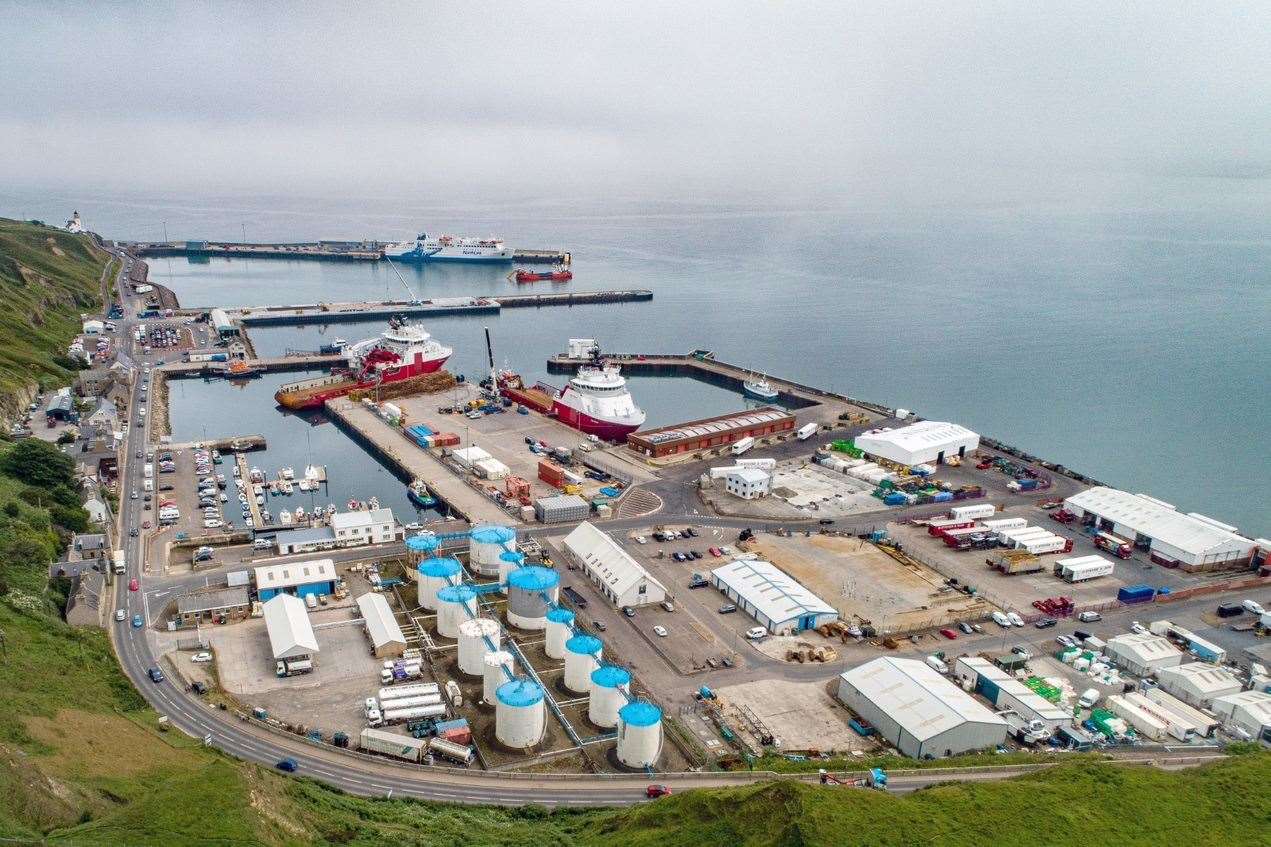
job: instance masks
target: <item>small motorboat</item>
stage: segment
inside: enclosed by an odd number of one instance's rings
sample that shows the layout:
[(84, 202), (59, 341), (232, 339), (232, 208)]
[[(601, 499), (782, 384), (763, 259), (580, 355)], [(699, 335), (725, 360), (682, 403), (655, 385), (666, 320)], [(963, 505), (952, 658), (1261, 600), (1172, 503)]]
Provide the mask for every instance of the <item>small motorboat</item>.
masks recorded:
[(284, 509), (279, 512), (279, 523), (285, 526), (293, 524), (293, 518), (292, 513), (288, 510)]

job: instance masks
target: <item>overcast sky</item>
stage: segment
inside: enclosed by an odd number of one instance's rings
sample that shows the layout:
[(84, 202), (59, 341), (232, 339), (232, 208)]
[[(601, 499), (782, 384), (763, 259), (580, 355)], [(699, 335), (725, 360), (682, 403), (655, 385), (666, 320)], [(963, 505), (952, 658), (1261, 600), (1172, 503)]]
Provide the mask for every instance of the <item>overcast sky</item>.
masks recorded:
[(1271, 3), (850, 3), (542, 3), (522, 5), (461, 2), (383, 6), (367, 2), (334, 6), (98, 4), (4, 3), (0, 2), (0, 183), (30, 185), (289, 191), (390, 191), (405, 184), (446, 193), (462, 187), (566, 192), (775, 192), (912, 196), (947, 191), (986, 195), (1064, 180), (1138, 182), (1177, 176), (1264, 178), (1271, 169)]

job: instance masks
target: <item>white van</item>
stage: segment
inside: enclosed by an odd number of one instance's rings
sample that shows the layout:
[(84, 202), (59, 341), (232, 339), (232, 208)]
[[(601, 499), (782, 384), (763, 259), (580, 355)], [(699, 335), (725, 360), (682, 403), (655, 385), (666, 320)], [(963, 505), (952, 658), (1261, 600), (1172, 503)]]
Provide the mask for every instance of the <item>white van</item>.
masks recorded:
[(1008, 617), (1003, 613), (999, 611), (994, 611), (992, 614), (992, 618), (995, 623), (1004, 628), (1008, 628), (1011, 627), (1011, 623)]
[(253, 542), (253, 548), (257, 550), (265, 550), (273, 548), (273, 540), (268, 538), (256, 538)]
[(316, 597), (312, 594), (307, 594), (304, 599), (306, 607), (311, 611), (317, 609), (318, 605)]
[(1020, 615), (1015, 612), (1008, 612), (1007, 617), (1011, 625), (1018, 627), (1022, 627), (1026, 625)]
[(1099, 691), (1093, 687), (1083, 692), (1077, 704), (1082, 708), (1088, 709), (1093, 707), (1099, 702), (1101, 695)]
[(934, 670), (942, 674), (948, 674), (948, 665), (938, 657), (934, 655), (930, 655), (925, 658), (926, 664)]
[(1250, 599), (1245, 599), (1242, 604), (1243, 608), (1251, 614), (1259, 616), (1263, 615), (1266, 611), (1260, 603)]

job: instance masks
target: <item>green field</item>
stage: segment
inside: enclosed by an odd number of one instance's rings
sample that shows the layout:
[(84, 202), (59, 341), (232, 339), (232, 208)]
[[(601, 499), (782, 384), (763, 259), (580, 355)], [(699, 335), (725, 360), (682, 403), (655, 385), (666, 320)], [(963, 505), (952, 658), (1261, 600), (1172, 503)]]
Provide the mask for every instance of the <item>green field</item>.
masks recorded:
[(11, 414), (16, 408), (17, 390), (36, 381), (48, 386), (67, 384), (75, 367), (65, 356), (67, 344), (80, 330), (80, 313), (101, 313), (99, 277), (110, 256), (94, 246), (87, 235), (73, 235), (58, 228), (0, 218), (0, 339), (0, 412)]

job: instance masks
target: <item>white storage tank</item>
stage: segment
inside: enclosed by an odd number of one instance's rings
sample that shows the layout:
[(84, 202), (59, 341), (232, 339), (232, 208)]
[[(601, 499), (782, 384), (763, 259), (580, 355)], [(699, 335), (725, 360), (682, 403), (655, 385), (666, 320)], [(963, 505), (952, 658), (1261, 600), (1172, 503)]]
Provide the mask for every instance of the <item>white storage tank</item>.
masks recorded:
[(406, 539), (406, 546), (408, 553), (408, 561), (410, 565), (417, 565), (424, 559), (434, 555), (440, 546), (440, 542), (435, 535), (431, 533), (411, 536)]
[(510, 652), (503, 650), (486, 653), (482, 660), (483, 668), (483, 701), (489, 705), (495, 705), (497, 690), (504, 682), (509, 681), (512, 677), (514, 659)]
[(602, 665), (591, 674), (591, 689), (588, 706), (588, 719), (597, 726), (608, 729), (615, 727), (618, 721), (619, 711), (628, 701), (631, 677), (630, 673), (625, 668), (615, 665)]
[(525, 554), (516, 550), (506, 550), (500, 554), (499, 574), (500, 592), (506, 595), (508, 579), (512, 572), (525, 565)]
[(499, 623), (491, 618), (476, 618), (462, 621), (458, 625), (458, 667), (461, 672), (470, 676), (481, 676), (483, 672), (483, 658), (486, 653), (499, 648), (501, 643)]
[(663, 742), (662, 731), (662, 710), (655, 705), (644, 701), (633, 701), (622, 707), (618, 715), (618, 734), (616, 754), (619, 761), (628, 767), (641, 769), (654, 766), (660, 757)]
[(459, 623), (476, 617), (476, 592), (472, 586), (464, 584), (443, 587), (437, 593), (438, 612), (437, 617), (437, 628), (439, 635), (449, 638), (459, 638)]
[(540, 631), (546, 629), (546, 614), (558, 599), (560, 577), (554, 570), (539, 566), (526, 566), (513, 571), (508, 578), (508, 594), (507, 617), (510, 624), (521, 629)]
[(475, 572), (484, 576), (496, 576), (500, 575), (501, 554), (510, 550), (515, 550), (516, 533), (512, 529), (501, 526), (489, 525), (474, 529), (470, 534), (469, 565)]
[(579, 634), (568, 639), (565, 648), (564, 683), (569, 690), (579, 693), (588, 693), (590, 689), (590, 678), (593, 671), (598, 667), (603, 647), (601, 640), (591, 635)]
[(418, 584), (418, 602), (422, 608), (432, 611), (438, 610), (437, 593), (443, 588), (461, 581), (462, 567), (458, 559), (444, 557), (440, 558), (426, 558), (416, 566), (416, 576)]
[(548, 611), (546, 615), (546, 635), (544, 649), (547, 656), (554, 659), (563, 659), (565, 654), (565, 645), (569, 638), (573, 636), (574, 613), (568, 609), (557, 607)]
[(546, 713), (544, 692), (540, 685), (529, 679), (517, 678), (502, 684), (496, 691), (496, 717), (495, 734), (498, 741), (508, 747), (519, 749), (533, 747), (542, 740), (546, 725)]

